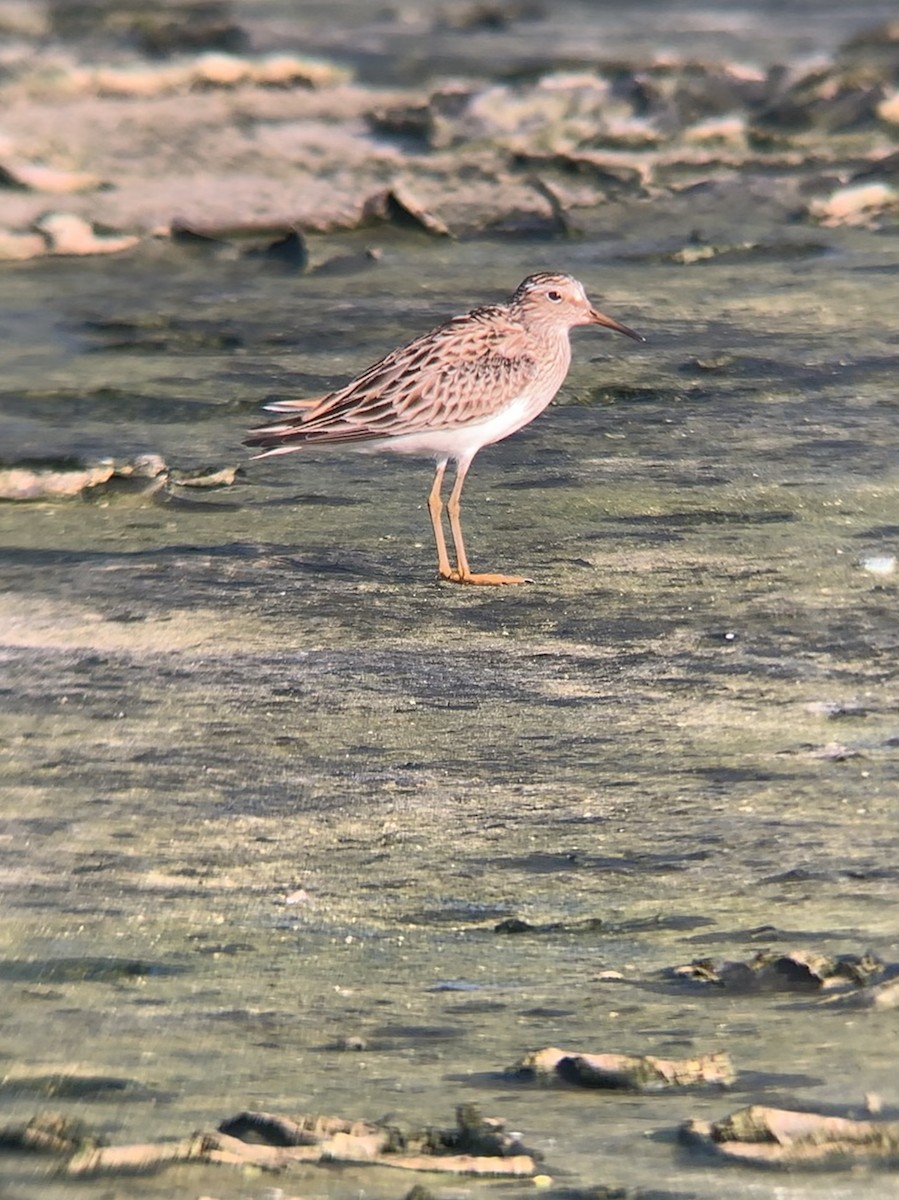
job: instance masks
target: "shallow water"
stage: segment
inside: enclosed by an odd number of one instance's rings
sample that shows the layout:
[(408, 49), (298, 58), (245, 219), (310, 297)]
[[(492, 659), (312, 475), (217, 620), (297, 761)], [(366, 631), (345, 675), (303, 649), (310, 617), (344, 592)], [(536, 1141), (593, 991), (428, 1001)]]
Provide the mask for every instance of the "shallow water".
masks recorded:
[[(702, 1196), (720, 1195), (721, 1172), (676, 1150), (672, 1132), (687, 1115), (718, 1116), (749, 1101), (856, 1104), (871, 1090), (895, 1104), (888, 1014), (849, 1015), (787, 998), (708, 996), (663, 982), (661, 969), (694, 957), (743, 958), (765, 945), (896, 955), (896, 583), (864, 572), (861, 557), (896, 552), (895, 238), (828, 234), (826, 253), (802, 259), (677, 267), (589, 242), (537, 247), (393, 242), (379, 270), (348, 281), (245, 274), (229, 264), (174, 270), (169, 262), (45, 265), (9, 276), (18, 340), (6, 364), (5, 438), (21, 452), (160, 453), (175, 464), (235, 462), (241, 430), (262, 399), (342, 379), (384, 347), (548, 263), (577, 271), (606, 308), (648, 334), (646, 346), (580, 333), (564, 402), (519, 436), (481, 455), (467, 490), (466, 525), (475, 564), (532, 572), (538, 583), (512, 591), (468, 591), (434, 583), (425, 511), (428, 465), (321, 455), (251, 464), (235, 489), (160, 507), (133, 498), (4, 507), (4, 950), (7, 1120), (52, 1103), (123, 1141), (182, 1134), (247, 1107), (449, 1122), (454, 1104), (473, 1098), (523, 1131), (559, 1183), (654, 1185)], [(730, 1095), (586, 1095), (505, 1083), (498, 1073), (532, 1047), (545, 1044), (679, 1056), (728, 1048), (741, 1074)], [(248, 1194), (240, 1180), (196, 1168), (128, 1184), (126, 1195)], [(302, 1194), (396, 1193), (406, 1180), (308, 1169), (288, 1184)], [(72, 1064), (112, 1083), (50, 1100), (22, 1074), (51, 1075)], [(601, 917), (609, 932), (503, 935), (492, 927), (511, 914), (535, 923)], [(859, 1180), (839, 1175), (778, 1185), (778, 1195), (857, 1196)], [(72, 1194), (24, 1161), (8, 1171), (17, 1196)], [(729, 1195), (772, 1195), (766, 1175), (728, 1170)], [(860, 754), (840, 763), (809, 751), (837, 739)], [(370, 1046), (358, 1055), (329, 1049), (340, 1036), (361, 1034)], [(848, 714), (833, 720), (808, 705), (852, 701)], [(864, 1177), (865, 1195), (890, 1195), (888, 1177)], [(300, 887), (309, 899), (285, 907), (282, 896)]]
[[(899, 767), (897, 576), (869, 574), (861, 563), (899, 548), (896, 373), (899, 243), (891, 233), (825, 231), (791, 222), (756, 183), (579, 214), (583, 237), (553, 242), (437, 242), (379, 230), (382, 261), (358, 273), (286, 276), (246, 259), (230, 262), (151, 245), (119, 261), (44, 261), (4, 271), (0, 302), (0, 457), (160, 454), (176, 468), (241, 462), (247, 474), (231, 489), (155, 502), (119, 493), (81, 501), (0, 506), (2, 562), (0, 977), (5, 986), (0, 1124), (59, 1108), (120, 1142), (179, 1136), (248, 1108), (451, 1124), (454, 1105), (473, 1100), (523, 1133), (559, 1186), (623, 1185), (702, 1197), (892, 1197), (895, 1178), (873, 1172), (778, 1176), (715, 1166), (678, 1149), (674, 1130), (687, 1116), (717, 1117), (751, 1102), (860, 1108), (870, 1092), (896, 1117), (894, 1015), (815, 1007), (805, 996), (711, 994), (670, 983), (663, 969), (695, 958), (740, 959), (768, 946), (897, 956), (897, 782)], [(239, 439), (266, 399), (322, 391), (446, 315), (507, 294), (527, 272), (548, 267), (574, 271), (603, 309), (647, 334), (646, 345), (580, 330), (561, 402), (521, 434), (480, 454), (466, 488), (465, 524), (473, 568), (524, 571), (538, 582), (510, 591), (463, 590), (436, 583), (426, 512), (429, 465), (320, 453), (247, 464)], [(500, 1072), (529, 1050), (546, 1044), (677, 1057), (728, 1049), (740, 1075), (727, 1094), (596, 1095), (509, 1082)], [(302, 1196), (398, 1195), (416, 1182), (396, 1173), (310, 1168), (273, 1180), (187, 1167), (149, 1179), (103, 1182), (104, 1196), (258, 1196), (269, 1183)], [(96, 1195), (98, 1185), (62, 1181), (33, 1159), (4, 1159), (7, 1194), (18, 1198)], [(697, 231), (708, 241), (757, 242), (765, 249), (683, 266), (664, 259)], [(451, 1196), (531, 1192), (534, 1185), (425, 1179)], [(371, 235), (313, 240), (313, 264), (364, 250)], [(503, 935), (494, 926), (510, 916), (572, 930)], [(832, 741), (847, 747), (843, 762), (815, 754)], [(336, 1051), (338, 1039), (359, 1035), (365, 1051)]]

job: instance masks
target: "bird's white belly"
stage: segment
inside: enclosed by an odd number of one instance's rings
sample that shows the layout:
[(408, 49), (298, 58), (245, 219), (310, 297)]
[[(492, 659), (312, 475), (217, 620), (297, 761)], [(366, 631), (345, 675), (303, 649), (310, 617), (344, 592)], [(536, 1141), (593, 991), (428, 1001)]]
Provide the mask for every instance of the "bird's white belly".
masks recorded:
[(486, 419), (451, 428), (430, 428), (379, 440), (359, 449), (384, 450), (413, 455), (448, 457), (452, 459), (466, 458), (475, 454), (481, 447), (500, 441), (523, 427), (536, 417), (547, 405), (552, 396), (544, 400), (545, 392), (538, 397), (527, 392)]

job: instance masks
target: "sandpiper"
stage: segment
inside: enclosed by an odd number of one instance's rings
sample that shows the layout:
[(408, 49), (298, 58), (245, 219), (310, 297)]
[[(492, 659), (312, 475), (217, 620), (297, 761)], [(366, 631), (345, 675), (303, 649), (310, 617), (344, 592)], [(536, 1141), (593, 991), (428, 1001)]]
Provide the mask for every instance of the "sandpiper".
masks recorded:
[[(266, 406), (266, 410), (284, 414), (278, 421), (253, 428), (245, 444), (263, 449), (259, 457), (294, 452), (308, 446), (328, 445), (430, 457), (436, 460), (436, 472), (428, 500), (441, 578), (450, 582), (477, 585), (502, 585), (528, 582), (523, 576), (470, 571), (460, 524), (460, 495), (471, 461), (482, 447), (504, 439), (533, 420), (550, 404), (566, 377), (571, 361), (569, 330), (578, 325), (602, 325), (641, 342), (642, 336), (592, 307), (580, 282), (565, 273), (538, 273), (524, 280), (506, 304), (484, 306), (452, 319), (386, 355), (345, 386), (320, 398), (283, 401)], [(443, 529), (441, 489), (449, 460), (455, 463), (455, 482), (446, 506), (457, 563), (451, 565)]]

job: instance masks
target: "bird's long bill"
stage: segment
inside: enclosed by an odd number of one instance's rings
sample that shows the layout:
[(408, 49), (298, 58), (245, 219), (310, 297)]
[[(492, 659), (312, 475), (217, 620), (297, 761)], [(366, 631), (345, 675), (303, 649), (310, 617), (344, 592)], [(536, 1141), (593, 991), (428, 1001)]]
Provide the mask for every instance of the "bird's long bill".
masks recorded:
[(643, 336), (626, 326), (594, 309), (590, 310), (592, 323), (604, 326), (638, 341), (646, 341)]

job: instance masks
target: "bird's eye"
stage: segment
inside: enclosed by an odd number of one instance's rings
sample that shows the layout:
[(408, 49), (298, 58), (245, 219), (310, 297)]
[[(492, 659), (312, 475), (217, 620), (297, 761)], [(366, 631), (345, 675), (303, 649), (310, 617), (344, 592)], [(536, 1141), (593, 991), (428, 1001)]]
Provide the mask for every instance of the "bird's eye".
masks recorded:
[(559, 302), (563, 299), (561, 293), (555, 290), (547, 291), (547, 296), (550, 301), (555, 302)]

